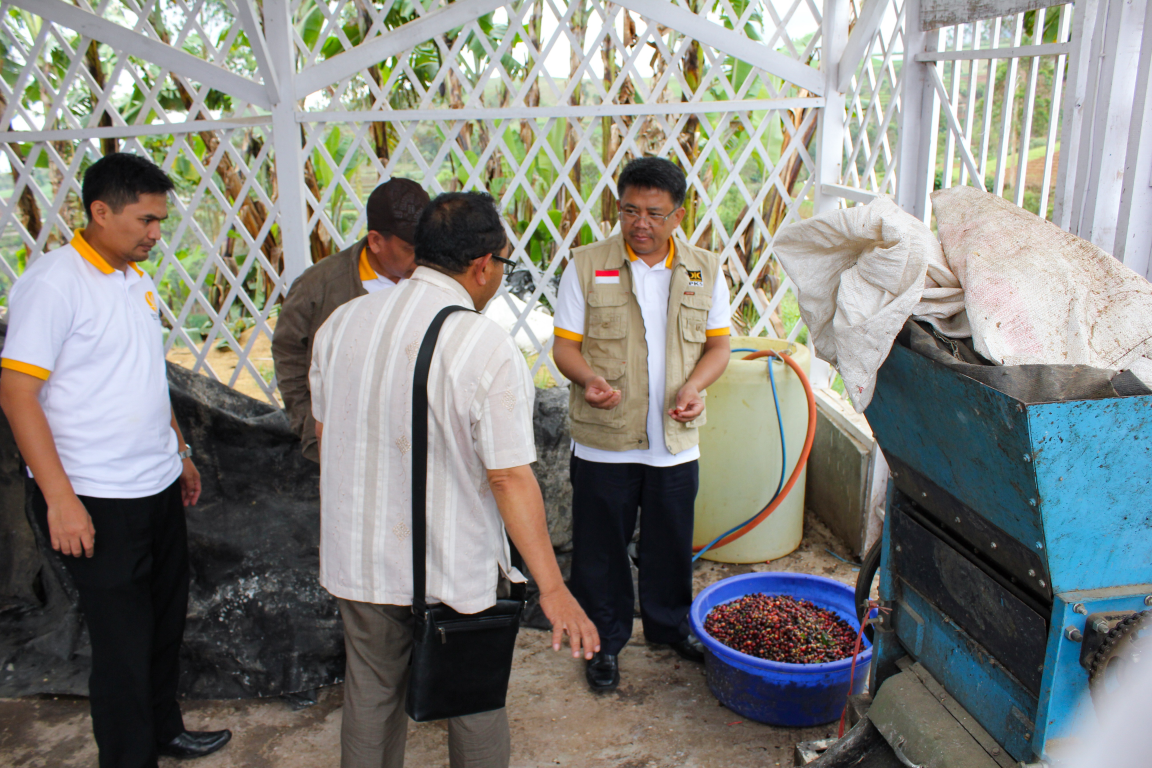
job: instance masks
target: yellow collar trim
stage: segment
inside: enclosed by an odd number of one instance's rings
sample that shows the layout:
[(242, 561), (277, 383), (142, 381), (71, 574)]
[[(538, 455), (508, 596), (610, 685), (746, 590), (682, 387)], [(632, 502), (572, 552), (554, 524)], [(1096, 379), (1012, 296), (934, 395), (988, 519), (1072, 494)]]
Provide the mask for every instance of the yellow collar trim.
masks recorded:
[[(102, 273), (106, 275), (112, 273), (116, 270), (108, 264), (106, 260), (84, 239), (80, 231), (74, 231), (74, 236), (70, 244), (79, 252), (82, 257), (94, 266)], [(129, 265), (139, 276), (143, 276), (143, 272), (135, 263), (130, 261)]]
[(377, 279), (378, 276), (368, 261), (366, 246), (361, 252), (359, 262), (359, 277), (361, 281), (369, 281)]
[[(669, 238), (669, 252), (665, 262), (665, 268), (671, 269), (675, 254), (675, 247), (674, 239)], [(628, 243), (624, 243), (628, 257), (630, 261), (635, 261), (639, 258), (634, 252)]]

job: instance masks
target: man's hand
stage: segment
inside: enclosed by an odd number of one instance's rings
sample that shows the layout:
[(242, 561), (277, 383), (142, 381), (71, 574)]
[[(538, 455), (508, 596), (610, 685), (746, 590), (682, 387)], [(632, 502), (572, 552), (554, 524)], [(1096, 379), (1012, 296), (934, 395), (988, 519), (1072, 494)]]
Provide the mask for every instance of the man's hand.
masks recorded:
[(728, 335), (708, 336), (704, 346), (702, 355), (688, 379), (677, 393), (675, 407), (668, 410), (668, 415), (677, 422), (686, 423), (698, 418), (704, 410), (704, 402), (700, 392), (717, 380), (723, 373), (730, 357), (730, 340)]
[(583, 357), (580, 342), (558, 336), (554, 338), (553, 349), (554, 361), (562, 374), (570, 380), (583, 386), (585, 401), (593, 407), (605, 410), (615, 408), (621, 401), (623, 393), (612, 388), (603, 377), (597, 374)]
[(193, 506), (197, 503), (201, 493), (201, 479), (200, 474), (190, 458), (185, 458), (182, 462), (182, 472), (179, 478), (183, 506)]
[(689, 381), (683, 385), (677, 393), (676, 400), (676, 406), (668, 411), (671, 418), (682, 423), (686, 423), (698, 417), (704, 411), (704, 402), (696, 387)]
[(611, 409), (618, 405), (623, 397), (621, 391), (612, 388), (603, 377), (594, 375), (584, 383), (584, 396), (587, 403), (593, 407), (606, 410)]
[(585, 659), (590, 660), (595, 652), (600, 651), (600, 641), (597, 630), (566, 587), (562, 587), (549, 594), (541, 593), (540, 606), (552, 625), (552, 646), (555, 651), (559, 651), (563, 642), (563, 634), (568, 633), (573, 658), (579, 658), (582, 652)]
[(556, 561), (546, 525), (543, 498), (530, 464), (506, 469), (486, 471), (489, 484), (509, 536), (518, 550), (540, 589), (540, 605), (553, 627), (553, 648), (558, 651), (561, 647), (564, 633), (568, 633), (574, 658), (579, 658), (582, 649), (587, 660), (600, 649), (599, 637), (596, 629), (565, 585)]
[(93, 555), (95, 530), (88, 512), (74, 491), (61, 463), (48, 422), (38, 398), (44, 380), (29, 374), (6, 368), (0, 374), (0, 405), (11, 426), (19, 451), (30, 469), (45, 498), (48, 509), (47, 518), (51, 543), (54, 550), (69, 556)]
[(95, 530), (88, 512), (75, 493), (69, 493), (58, 501), (48, 501), (47, 518), (52, 548), (64, 555), (93, 557), (94, 545)]

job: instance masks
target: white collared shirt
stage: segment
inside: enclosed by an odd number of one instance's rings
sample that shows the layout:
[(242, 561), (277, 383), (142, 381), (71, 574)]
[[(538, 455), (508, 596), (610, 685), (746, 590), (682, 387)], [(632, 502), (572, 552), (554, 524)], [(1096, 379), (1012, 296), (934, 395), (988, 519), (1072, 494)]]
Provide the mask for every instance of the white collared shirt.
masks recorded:
[[(359, 297), (338, 308), (317, 332), (310, 375), (313, 416), (322, 425), (320, 583), (338, 598), (377, 604), (410, 605), (412, 596), (411, 523), (411, 400), (414, 363), (425, 333), (437, 311), (452, 304), (472, 308), (472, 299), (456, 280), (422, 266), (396, 290)], [(485, 471), (521, 466), (536, 461), (532, 416), (535, 389), (526, 362), (509, 334), (488, 318), (471, 312), (456, 312), (443, 323), (429, 375), (429, 438), (427, 511), (427, 600), (439, 601), (468, 614), (494, 605), (500, 569), (519, 579), (511, 564), (502, 521)]]
[(44, 379), (39, 395), (63, 468), (78, 495), (106, 498), (140, 498), (160, 493), (182, 473), (176, 435), (171, 426), (171, 407), (156, 290), (151, 278), (133, 263), (122, 273), (111, 267), (77, 232), (71, 243), (41, 256), (16, 282), (9, 295), (8, 329), (0, 366)]
[[(579, 459), (604, 463), (635, 463), (658, 467), (673, 466), (699, 459), (700, 454), (698, 445), (673, 455), (667, 448), (664, 435), (664, 414), (660, 405), (665, 402), (667, 319), (674, 247), (673, 242), (667, 259), (651, 267), (628, 250), (629, 262), (635, 293), (640, 307), (648, 353), (648, 410), (646, 424), (649, 448), (612, 451), (586, 446), (574, 441), (574, 452)], [(585, 296), (576, 269), (566, 269), (561, 278), (555, 315), (555, 332), (557, 336), (578, 341), (582, 340), (585, 316)], [(727, 335), (730, 327), (730, 310), (727, 286), (720, 272), (712, 288), (712, 305), (708, 315), (706, 329), (709, 335)]]

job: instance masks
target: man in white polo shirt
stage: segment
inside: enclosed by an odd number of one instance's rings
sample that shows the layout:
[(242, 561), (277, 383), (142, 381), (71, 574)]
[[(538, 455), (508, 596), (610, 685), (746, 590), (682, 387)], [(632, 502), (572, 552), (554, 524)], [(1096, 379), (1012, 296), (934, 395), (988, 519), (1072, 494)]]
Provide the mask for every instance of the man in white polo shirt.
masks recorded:
[(415, 230), (418, 217), (430, 200), (427, 194), (414, 180), (393, 178), (375, 188), (366, 202), (367, 233), (365, 237), (343, 251), (325, 258), (307, 269), (293, 284), (282, 306), (272, 340), (272, 349), (278, 385), (293, 429), (300, 438), (303, 456), (319, 463), (311, 405), (309, 375), (314, 339), (318, 330), (336, 308), (359, 296), (392, 290), (410, 276), (415, 268)]
[(704, 422), (704, 389), (724, 373), (729, 357), (729, 299), (718, 256), (671, 238), (684, 215), (685, 176), (671, 161), (649, 157), (629, 162), (619, 177), (620, 234), (574, 251), (561, 279), (555, 316), (554, 359), (560, 371), (571, 380), (569, 422), (575, 449), (570, 470), (573, 489), (573, 555), (570, 588), (599, 630), (603, 648), (586, 666), (586, 678), (593, 691), (612, 691), (620, 682), (617, 656), (631, 637), (634, 601), (628, 549), (640, 510), (639, 599), (645, 637), (649, 642), (668, 645), (686, 660), (703, 661), (702, 645), (688, 630), (687, 615), (692, 599), (691, 541), (698, 480), (698, 426)]
[(160, 222), (166, 218), (171, 181), (155, 164), (131, 154), (113, 153), (94, 163), (85, 174), (82, 191), (89, 224), (67, 245), (40, 256), (14, 285), (9, 296), (9, 325), (0, 363), (0, 402), (33, 480), (32, 505), (37, 521), (73, 578), (91, 640), (90, 706), (101, 768), (155, 768), (158, 755), (197, 757), (219, 750), (230, 738), (230, 731), (186, 732), (177, 701), (178, 657), (186, 616), (189, 576), (184, 506), (197, 503), (201, 482), (170, 405), (156, 287), (139, 266), (160, 238)]

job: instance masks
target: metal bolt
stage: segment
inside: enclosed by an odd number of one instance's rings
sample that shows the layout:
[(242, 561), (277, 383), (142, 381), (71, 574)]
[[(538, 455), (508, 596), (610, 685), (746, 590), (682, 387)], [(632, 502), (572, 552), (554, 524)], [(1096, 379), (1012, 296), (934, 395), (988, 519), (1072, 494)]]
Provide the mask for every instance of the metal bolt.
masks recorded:
[(955, 516), (955, 521), (957, 524), (961, 523), (961, 519), (958, 515), (956, 518)]
[(1085, 607), (1082, 603), (1076, 603), (1073, 607), (1073, 611), (1079, 614), (1086, 615), (1087, 611)]
[(1108, 622), (1102, 618), (1095, 620), (1092, 624), (1092, 628), (1097, 632), (1103, 634), (1107, 633), (1109, 630)]
[(1082, 634), (1079, 629), (1069, 626), (1064, 631), (1065, 638), (1073, 642), (1082, 642)]
[(997, 549), (997, 544), (996, 542), (992, 542), (991, 544), (991, 548), (993, 549)]
[(1031, 456), (1027, 453), (1023, 455), (1023, 459), (1026, 463), (1031, 461)]
[(1000, 753), (1000, 748), (994, 746), (991, 751), (992, 756), (998, 756)]
[(1039, 579), (1041, 580), (1038, 580), (1039, 586), (1044, 587), (1046, 587), (1046, 583), (1043, 579)]
[(1038, 550), (1043, 550), (1043, 545), (1042, 543), (1038, 541), (1035, 545)]
[(1147, 606), (1152, 606), (1152, 595), (1151, 595), (1144, 597), (1144, 604)]
[(927, 495), (926, 492), (922, 492), (921, 495), (922, 497), (926, 498)]
[(1031, 577), (1035, 577), (1036, 573), (1035, 573), (1034, 569), (1029, 569), (1028, 574)]
[(1034, 498), (1030, 498), (1029, 501), (1030, 506), (1034, 507), (1037, 506), (1037, 500)]
[(902, 550), (902, 549), (901, 545), (897, 545), (895, 548), (897, 552), (901, 552)]

